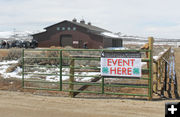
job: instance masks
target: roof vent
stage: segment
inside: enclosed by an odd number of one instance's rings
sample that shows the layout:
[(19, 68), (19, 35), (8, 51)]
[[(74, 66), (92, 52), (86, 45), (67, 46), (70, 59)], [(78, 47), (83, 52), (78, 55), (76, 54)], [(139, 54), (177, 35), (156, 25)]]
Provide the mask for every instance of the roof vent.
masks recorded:
[(91, 25), (91, 22), (88, 22), (88, 25)]
[(82, 24), (85, 24), (85, 21), (83, 19), (79, 22)]
[(76, 22), (77, 22), (77, 19), (75, 18), (71, 21)]

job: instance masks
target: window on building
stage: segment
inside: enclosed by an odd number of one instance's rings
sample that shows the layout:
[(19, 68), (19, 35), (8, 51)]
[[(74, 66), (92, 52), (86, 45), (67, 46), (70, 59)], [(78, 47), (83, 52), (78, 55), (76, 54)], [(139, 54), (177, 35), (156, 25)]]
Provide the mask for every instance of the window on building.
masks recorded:
[(62, 27), (62, 30), (65, 30), (65, 27)]
[(120, 39), (113, 39), (112, 42), (112, 47), (122, 47), (122, 40)]
[(74, 32), (76, 29), (76, 27), (73, 27)]
[(69, 28), (68, 26), (67, 30), (71, 30), (70, 26)]
[(59, 31), (60, 29), (60, 27), (58, 27), (55, 29)]

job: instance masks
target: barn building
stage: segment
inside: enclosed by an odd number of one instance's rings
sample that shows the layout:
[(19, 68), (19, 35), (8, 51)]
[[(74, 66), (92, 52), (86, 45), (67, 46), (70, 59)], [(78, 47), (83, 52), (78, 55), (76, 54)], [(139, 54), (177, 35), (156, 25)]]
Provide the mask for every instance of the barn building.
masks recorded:
[(89, 22), (86, 24), (84, 20), (82, 20), (79, 22), (78, 23), (76, 19), (74, 19), (71, 21), (65, 20), (56, 24), (44, 28), (46, 31), (32, 35), (34, 40), (37, 40), (38, 42), (38, 46), (41, 47), (59, 46), (63, 47), (67, 46), (71, 46), (74, 48), (84, 48), (95, 49), (113, 47), (122, 47), (122, 39), (118, 36), (107, 30), (94, 26)]

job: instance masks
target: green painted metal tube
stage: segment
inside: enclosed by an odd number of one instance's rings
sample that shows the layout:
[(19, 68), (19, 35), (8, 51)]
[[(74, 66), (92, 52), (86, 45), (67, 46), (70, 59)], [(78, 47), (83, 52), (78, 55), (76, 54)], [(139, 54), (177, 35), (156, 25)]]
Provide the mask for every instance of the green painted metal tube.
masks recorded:
[(101, 93), (104, 94), (104, 77), (102, 77), (101, 88)]
[(70, 74), (68, 75), (62, 74), (62, 76), (68, 76), (81, 77), (99, 77), (99, 75), (74, 75)]
[(46, 65), (24, 65), (24, 67), (35, 67), (48, 68), (58, 68), (58, 66), (54, 66)]
[(129, 85), (125, 85), (117, 84), (119, 85), (111, 84), (104, 84), (105, 87), (125, 87), (138, 88), (150, 88), (147, 86), (143, 86)]
[(141, 78), (129, 77), (113, 77), (113, 78), (110, 76), (108, 77), (103, 77), (106, 78), (118, 79), (123, 79), (136, 80), (149, 80), (149, 78), (139, 77)]
[(59, 72), (60, 75), (59, 76), (60, 80), (59, 78), (60, 84), (59, 83), (60, 87), (60, 91), (62, 91), (62, 50), (60, 50), (59, 53), (60, 54), (59, 57), (60, 57), (59, 60), (59, 64), (60, 74)]
[(28, 82), (41, 83), (46, 83), (59, 84), (59, 82), (52, 82), (39, 80), (24, 80), (24, 82)]
[(96, 61), (94, 60), (98, 61), (101, 59), (99, 58), (75, 58), (73, 57), (74, 60), (93, 60)]
[(144, 58), (140, 61), (145, 62), (149, 62), (151, 60), (147, 58)]
[(67, 51), (109, 51), (107, 52), (111, 51), (115, 52), (113, 51), (118, 52), (116, 51), (125, 52), (148, 52), (151, 50), (131, 50), (133, 49), (127, 50), (117, 50), (103, 49), (28, 49), (25, 51), (60, 51), (58, 50)]
[(22, 88), (24, 88), (24, 49), (22, 49)]
[(71, 82), (73, 83), (69, 82), (63, 82), (63, 84), (68, 84), (81, 85), (86, 85), (97, 86), (101, 86), (101, 83), (94, 83), (96, 82), (91, 83), (79, 82)]
[[(101, 59), (99, 58), (75, 58), (73, 57), (74, 60), (94, 60), (99, 61)], [(67, 57), (63, 57), (63, 60), (69, 60), (73, 58)]]
[(77, 66), (73, 67), (67, 66), (61, 66), (64, 68), (68, 68), (81, 69), (92, 69), (99, 70), (101, 68), (99, 67), (87, 67)]
[[(140, 94), (134, 94), (122, 93), (118, 93), (108, 92), (104, 92), (104, 94), (116, 95), (120, 95), (133, 96), (137, 96), (148, 97), (148, 95)], [(68, 92), (74, 92), (87, 93), (91, 93), (100, 94), (103, 92), (91, 91), (86, 91), (72, 90), (63, 90), (61, 91)], [(55, 91), (59, 91), (59, 89), (54, 89), (44, 88), (30, 87), (24, 87), (25, 89), (29, 89), (40, 90), (44, 90)]]
[(24, 57), (24, 59), (59, 59), (59, 57)]
[(147, 69), (143, 68), (142, 71), (149, 71), (149, 69)]
[(43, 75), (52, 76), (55, 75), (53, 76), (58, 76), (60, 74), (46, 74), (36, 73), (28, 72), (24, 72), (24, 74), (28, 74), (39, 75)]
[(30, 52), (31, 51), (59, 51), (61, 49), (26, 49), (26, 51)]
[(74, 90), (63, 90), (61, 91), (70, 92), (75, 92), (86, 93), (90, 93), (101, 94), (101, 92), (93, 91), (86, 91)]
[[(151, 72), (152, 74), (152, 68), (151, 70), (152, 66), (152, 63), (151, 65), (152, 59), (149, 63), (150, 68), (149, 69), (149, 97), (152, 98), (152, 91), (151, 86), (152, 88), (152, 81), (151, 83), (152, 77)], [(150, 59), (152, 57), (152, 53), (150, 53)]]
[(124, 93), (120, 93), (108, 92), (103, 93), (105, 94), (116, 95), (120, 95), (133, 96), (137, 96), (148, 97), (148, 95), (140, 94), (134, 94)]
[(142, 74), (148, 74), (149, 73), (149, 69), (142, 69)]
[(149, 80), (149, 78), (139, 78), (142, 80)]
[(121, 52), (149, 52), (149, 50), (131, 50), (133, 49), (126, 50), (117, 50), (103, 49), (61, 49), (64, 51), (101, 51), (112, 52), (110, 51), (116, 52), (120, 51)]
[[(98, 67), (86, 67), (78, 66), (76, 67), (72, 67), (75, 69), (83, 69), (81, 70), (85, 69), (89, 69), (100, 70), (100, 68)], [(70, 66), (69, 68), (71, 68)]]
[(55, 91), (59, 91), (59, 89), (55, 89), (43, 88), (31, 87), (24, 87), (24, 89), (29, 89), (40, 90), (44, 90)]
[(28, 49), (25, 51), (60, 51), (58, 50), (67, 51), (102, 51), (102, 49)]

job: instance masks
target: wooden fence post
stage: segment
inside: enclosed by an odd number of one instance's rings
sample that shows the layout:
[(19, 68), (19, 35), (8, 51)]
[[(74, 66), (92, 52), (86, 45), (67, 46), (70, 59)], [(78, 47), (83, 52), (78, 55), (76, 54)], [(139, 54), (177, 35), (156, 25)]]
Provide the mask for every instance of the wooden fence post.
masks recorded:
[(158, 85), (159, 83), (158, 87), (159, 85), (158, 90), (162, 89), (161, 88), (161, 72), (160, 63), (161, 65), (160, 60), (158, 60)]
[(73, 98), (74, 96), (74, 91), (73, 93), (74, 87), (74, 83), (73, 85), (74, 79), (74, 59), (72, 58), (70, 62), (70, 73), (69, 84), (69, 88), (70, 92), (69, 90), (69, 96)]
[(168, 75), (167, 66), (167, 62), (165, 62), (165, 75), (164, 73), (165, 77), (164, 88), (166, 92), (167, 90), (167, 73)]
[(148, 89), (149, 96), (149, 100), (152, 100), (153, 95), (152, 97), (153, 91), (153, 44), (154, 40), (153, 37), (148, 37), (149, 47), (150, 52), (148, 54), (148, 58), (150, 59), (149, 66), (149, 75), (148, 73), (149, 78), (150, 78), (148, 82), (149, 86), (149, 91)]
[(156, 69), (156, 79), (155, 92), (157, 93), (158, 92), (158, 88), (159, 84), (158, 85), (159, 81), (158, 73), (158, 69), (159, 65), (158, 67), (158, 62), (155, 63)]

